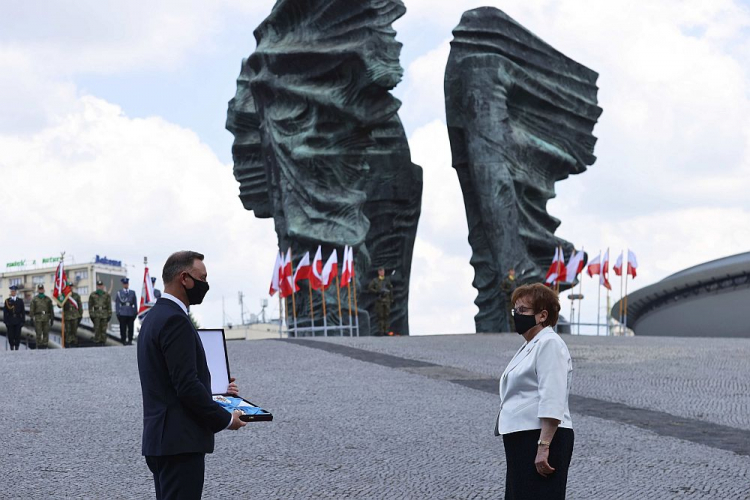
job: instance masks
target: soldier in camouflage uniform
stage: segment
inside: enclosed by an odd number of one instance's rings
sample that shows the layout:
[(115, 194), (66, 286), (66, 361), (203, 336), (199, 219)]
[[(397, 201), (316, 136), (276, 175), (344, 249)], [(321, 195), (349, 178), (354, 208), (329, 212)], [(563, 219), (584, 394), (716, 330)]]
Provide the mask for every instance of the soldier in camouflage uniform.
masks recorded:
[(52, 300), (44, 294), (45, 290), (43, 284), (39, 284), (37, 288), (38, 294), (32, 300), (30, 306), (30, 316), (35, 326), (37, 349), (46, 349), (48, 346), (50, 328), (54, 321), (54, 316)]
[[(78, 347), (77, 330), (82, 318), (82, 314), (81, 310), (83, 306), (81, 297), (73, 289), (75, 285), (71, 284), (71, 293), (65, 302), (63, 306), (65, 341), (65, 347)], [(74, 306), (72, 301), (74, 301), (77, 307)]]
[(97, 279), (97, 290), (91, 294), (89, 298), (89, 315), (94, 325), (94, 344), (103, 346), (106, 341), (106, 332), (112, 313), (112, 303), (111, 296), (105, 291), (103, 282)]
[(393, 287), (389, 279), (385, 277), (385, 271), (382, 267), (378, 269), (378, 277), (374, 278), (368, 286), (368, 291), (373, 294), (377, 295), (375, 306), (375, 310), (378, 320), (378, 331), (377, 336), (384, 335), (388, 335), (390, 322), (390, 311), (393, 298), (392, 291)]
[(513, 305), (511, 301), (512, 296), (517, 286), (515, 279), (515, 272), (513, 268), (510, 268), (506, 277), (501, 284), (501, 288), (505, 296), (506, 302), (506, 308), (508, 332), (515, 332), (515, 327), (512, 313)]

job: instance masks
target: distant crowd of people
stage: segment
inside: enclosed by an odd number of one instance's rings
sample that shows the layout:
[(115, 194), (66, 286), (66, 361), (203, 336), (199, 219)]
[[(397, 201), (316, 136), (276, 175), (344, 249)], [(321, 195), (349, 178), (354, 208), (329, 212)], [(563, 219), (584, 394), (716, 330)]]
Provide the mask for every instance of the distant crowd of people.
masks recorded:
[[(40, 349), (47, 349), (49, 345), (49, 332), (55, 319), (52, 299), (46, 295), (44, 284), (38, 284), (37, 293), (31, 300), (29, 306), (29, 323), (35, 330), (35, 348)], [(93, 344), (98, 346), (106, 345), (107, 330), (113, 311), (113, 301), (101, 280), (96, 280), (96, 290), (88, 297), (88, 312), (94, 328)], [(120, 335), (123, 345), (132, 345), (135, 319), (138, 313), (138, 304), (135, 292), (129, 289), (129, 278), (121, 278), (122, 288), (115, 294), (114, 309), (120, 328)], [(10, 295), (3, 303), (3, 321), (6, 325), (8, 343), (11, 350), (18, 350), (21, 342), (21, 331), (26, 321), (26, 308), (23, 299), (18, 296), (18, 287), (13, 284), (10, 288)], [(79, 343), (77, 332), (83, 317), (83, 300), (76, 291), (76, 284), (70, 283), (71, 292), (62, 305), (63, 330), (65, 347), (77, 347)], [(161, 292), (154, 288), (154, 296), (159, 299)], [(154, 284), (157, 278), (152, 278)]]

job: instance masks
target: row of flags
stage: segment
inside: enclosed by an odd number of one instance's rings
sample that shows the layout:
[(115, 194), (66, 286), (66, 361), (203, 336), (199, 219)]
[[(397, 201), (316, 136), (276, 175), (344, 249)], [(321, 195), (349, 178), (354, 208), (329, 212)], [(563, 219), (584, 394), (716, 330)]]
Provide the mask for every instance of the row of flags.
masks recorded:
[[(566, 265), (562, 247), (557, 247), (551, 264), (545, 278), (545, 284), (552, 286), (564, 282), (572, 283), (584, 269), (585, 263), (585, 255), (583, 251), (573, 251)], [(603, 258), (601, 252), (586, 266), (587, 274), (591, 277), (599, 274), (600, 285), (610, 290), (612, 289), (609, 280), (609, 249), (607, 249)], [(638, 264), (635, 253), (628, 249), (625, 274), (636, 278)], [(617, 276), (622, 276), (624, 252), (621, 252), (612, 268)]]
[[(269, 290), (271, 296), (278, 292), (281, 299), (285, 298), (300, 290), (298, 282), (307, 278), (312, 289), (317, 290), (325, 290), (333, 283), (339, 272), (338, 261), (338, 253), (335, 248), (323, 265), (322, 249), (319, 245), (311, 264), (309, 252), (306, 252), (297, 265), (297, 269), (293, 271), (293, 265), (291, 248), (287, 249), (286, 255), (281, 252), (277, 254)], [(343, 267), (339, 284), (340, 289), (348, 285), (355, 276), (353, 248), (347, 245), (344, 249), (343, 259)]]

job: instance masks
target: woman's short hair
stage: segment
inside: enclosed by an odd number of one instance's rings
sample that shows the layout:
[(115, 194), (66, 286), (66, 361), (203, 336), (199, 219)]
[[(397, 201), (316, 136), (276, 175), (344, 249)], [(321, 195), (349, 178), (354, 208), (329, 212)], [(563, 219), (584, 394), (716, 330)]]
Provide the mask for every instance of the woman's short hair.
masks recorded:
[(529, 298), (534, 314), (537, 314), (544, 310), (548, 311), (548, 317), (542, 324), (545, 326), (556, 326), (559, 316), (560, 306), (558, 294), (550, 288), (542, 284), (536, 283), (535, 284), (523, 285), (517, 288), (512, 295), (511, 302), (513, 306), (520, 298)]

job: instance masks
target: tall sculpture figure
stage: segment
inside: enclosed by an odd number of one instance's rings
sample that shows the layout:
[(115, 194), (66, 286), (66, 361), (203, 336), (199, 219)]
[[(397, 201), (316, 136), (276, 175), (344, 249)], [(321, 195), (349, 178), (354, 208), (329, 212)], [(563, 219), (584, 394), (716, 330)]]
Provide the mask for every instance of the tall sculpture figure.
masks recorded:
[[(268, 18), (255, 31), (257, 50), (243, 63), (235, 97), (229, 104), (227, 127), (235, 136), (233, 151), (235, 177), (240, 184), (240, 197), (244, 206), (260, 218), (273, 218), (281, 250), (291, 247), (296, 261), (308, 250), (313, 254), (320, 243), (325, 257), (335, 248), (340, 252), (346, 244), (355, 249), (362, 334), (373, 331), (366, 310), (374, 314), (374, 297), (369, 297), (363, 287), (382, 265), (393, 273), (395, 303), (392, 314), (392, 326), (397, 333), (408, 334), (408, 294), (411, 259), (421, 205), (422, 169), (412, 163), (404, 131), (397, 114), (401, 103), (389, 93), (403, 77), (399, 59), (401, 44), (396, 41), (392, 23), (406, 12), (402, 0), (278, 0)], [(301, 294), (296, 302), (299, 326), (310, 325), (309, 301)], [(328, 324), (339, 324), (337, 307), (328, 307)], [(321, 297), (316, 293), (314, 304), (317, 319), (321, 317)], [(326, 297), (329, 305), (337, 299), (332, 288)]]
[(473, 251), (471, 263), (475, 270), (474, 286), (479, 291), (476, 301), (479, 311), (475, 318), (477, 332), (500, 332), (508, 329), (507, 297), (500, 287), (509, 270), (514, 269), (519, 283), (540, 282), (559, 244), (569, 256), (573, 244), (553, 236), (560, 222), (546, 212), (547, 201), (555, 196), (554, 182), (582, 172), (595, 161), (593, 128), (602, 111), (597, 105), (596, 73), (561, 54), (498, 9), (485, 7), (466, 12), (455, 31), (445, 77), (446, 114), (453, 159), (463, 193), (469, 229), (469, 241)]

